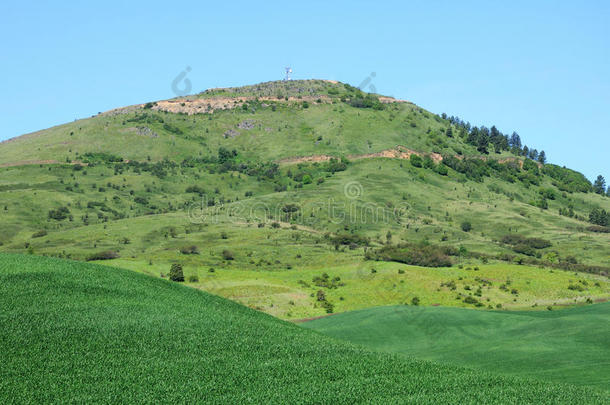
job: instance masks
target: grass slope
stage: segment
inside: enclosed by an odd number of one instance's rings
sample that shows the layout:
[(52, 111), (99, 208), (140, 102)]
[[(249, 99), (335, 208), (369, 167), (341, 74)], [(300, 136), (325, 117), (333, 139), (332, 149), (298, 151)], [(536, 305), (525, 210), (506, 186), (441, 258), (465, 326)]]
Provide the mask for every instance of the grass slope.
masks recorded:
[(4, 403), (21, 402), (196, 402), (219, 403), (341, 403), (367, 402), (388, 403), (408, 402), (429, 403), (603, 403), (610, 399), (604, 392), (571, 386), (495, 376), (485, 373), (371, 352), (295, 326), (206, 293), (135, 273), (101, 266), (41, 257), (1, 254), (0, 262), (0, 401)]
[(565, 382), (608, 389), (610, 385), (610, 364), (607, 357), (610, 352), (610, 304), (606, 303), (549, 312), (492, 312), (440, 307), (382, 307), (346, 313), (305, 323), (305, 327), (380, 351), (388, 352), (508, 374), (540, 378), (548, 381)]

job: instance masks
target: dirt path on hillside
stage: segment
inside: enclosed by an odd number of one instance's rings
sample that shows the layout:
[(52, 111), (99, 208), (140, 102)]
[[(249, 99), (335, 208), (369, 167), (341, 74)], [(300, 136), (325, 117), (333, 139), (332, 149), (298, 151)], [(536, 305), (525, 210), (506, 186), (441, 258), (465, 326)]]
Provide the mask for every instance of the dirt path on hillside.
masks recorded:
[[(0, 167), (12, 167), (16, 166), (35, 165), (39, 165), (58, 164), (63, 163), (56, 160), (24, 160), (20, 161), (4, 163), (0, 164)], [(65, 164), (75, 165), (77, 164), (86, 166), (87, 164), (80, 161), (71, 161), (70, 163), (62, 162)]]
[[(436, 164), (440, 163), (443, 159), (442, 155), (435, 153), (430, 153), (415, 151), (398, 144), (395, 148), (388, 149), (373, 153), (365, 154), (356, 154), (348, 155), (347, 158), (351, 160), (355, 160), (375, 158), (408, 159), (413, 155), (417, 155), (421, 157), (430, 157)], [(310, 155), (312, 156), (291, 157), (276, 161), (281, 164), (291, 164), (306, 163), (325, 162), (337, 157), (326, 155)], [(517, 162), (522, 168), (523, 164), (523, 160), (517, 157), (507, 157), (496, 159), (500, 163)], [(480, 159), (485, 161), (494, 159), (492, 157), (484, 156), (468, 156), (454, 155), (454, 157), (461, 160), (465, 158), (474, 159)], [(538, 166), (542, 168), (542, 164), (538, 163)]]

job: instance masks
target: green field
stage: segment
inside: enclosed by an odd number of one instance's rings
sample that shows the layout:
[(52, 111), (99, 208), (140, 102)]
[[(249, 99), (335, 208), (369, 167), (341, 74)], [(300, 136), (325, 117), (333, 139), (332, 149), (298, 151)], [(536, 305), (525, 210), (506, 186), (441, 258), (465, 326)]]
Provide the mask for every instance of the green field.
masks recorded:
[(32, 402), (88, 402), (327, 403), (405, 403), (604, 403), (610, 400), (607, 392), (589, 388), (510, 377), (501, 377), (478, 371), (370, 351), (273, 318), (218, 297), (170, 282), (120, 269), (50, 258), (0, 254), (0, 399), (1, 403)]
[(610, 386), (610, 364), (608, 360), (610, 324), (610, 304), (606, 303), (555, 311), (535, 312), (488, 312), (454, 308), (414, 307), (381, 307), (345, 313), (304, 323), (303, 326), (331, 336), (383, 352), (398, 353), (410, 358), (431, 360), (504, 374), (523, 376), (549, 381), (564, 382), (606, 389)]

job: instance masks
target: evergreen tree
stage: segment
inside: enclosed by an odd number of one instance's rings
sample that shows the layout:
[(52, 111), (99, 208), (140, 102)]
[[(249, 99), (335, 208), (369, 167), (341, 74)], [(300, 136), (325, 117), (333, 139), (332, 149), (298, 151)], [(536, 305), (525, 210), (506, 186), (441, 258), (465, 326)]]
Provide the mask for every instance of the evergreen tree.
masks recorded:
[(513, 132), (510, 138), (509, 143), (510, 147), (518, 149), (521, 149), (522, 146), (520, 137), (517, 132)]
[(604, 177), (601, 175), (599, 175), (593, 184), (593, 189), (595, 193), (603, 195), (606, 191), (606, 183)]
[(479, 152), (484, 154), (488, 154), (488, 149), (487, 151), (488, 145), (489, 143), (488, 138), (485, 134), (481, 132), (479, 135), (477, 142), (477, 149)]
[(546, 155), (543, 149), (539, 154), (538, 157), (538, 162), (544, 164), (546, 163)]

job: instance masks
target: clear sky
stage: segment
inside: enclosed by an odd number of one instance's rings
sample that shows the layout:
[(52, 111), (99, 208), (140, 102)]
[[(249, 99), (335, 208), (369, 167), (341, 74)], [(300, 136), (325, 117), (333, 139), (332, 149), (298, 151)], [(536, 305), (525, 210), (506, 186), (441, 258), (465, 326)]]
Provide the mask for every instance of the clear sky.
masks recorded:
[(242, 85), (283, 78), (283, 66), (293, 66), (295, 79), (318, 78), (340, 80), (357, 86), (374, 72), (371, 83), (379, 93), (407, 99), (435, 113), (447, 112), (477, 125), (495, 125), (503, 132), (517, 131), (528, 146), (546, 150), (549, 161), (581, 171), (590, 178), (600, 174), (610, 179), (610, 136), (608, 120), (610, 108), (610, 1), (420, 1), (374, 2), (286, 1), (282, 2), (232, 1), (167, 1), (39, 2), (4, 0), (0, 6), (0, 140), (59, 124), (120, 106), (173, 97), (171, 84), (175, 77), (189, 66), (193, 93), (209, 88)]

